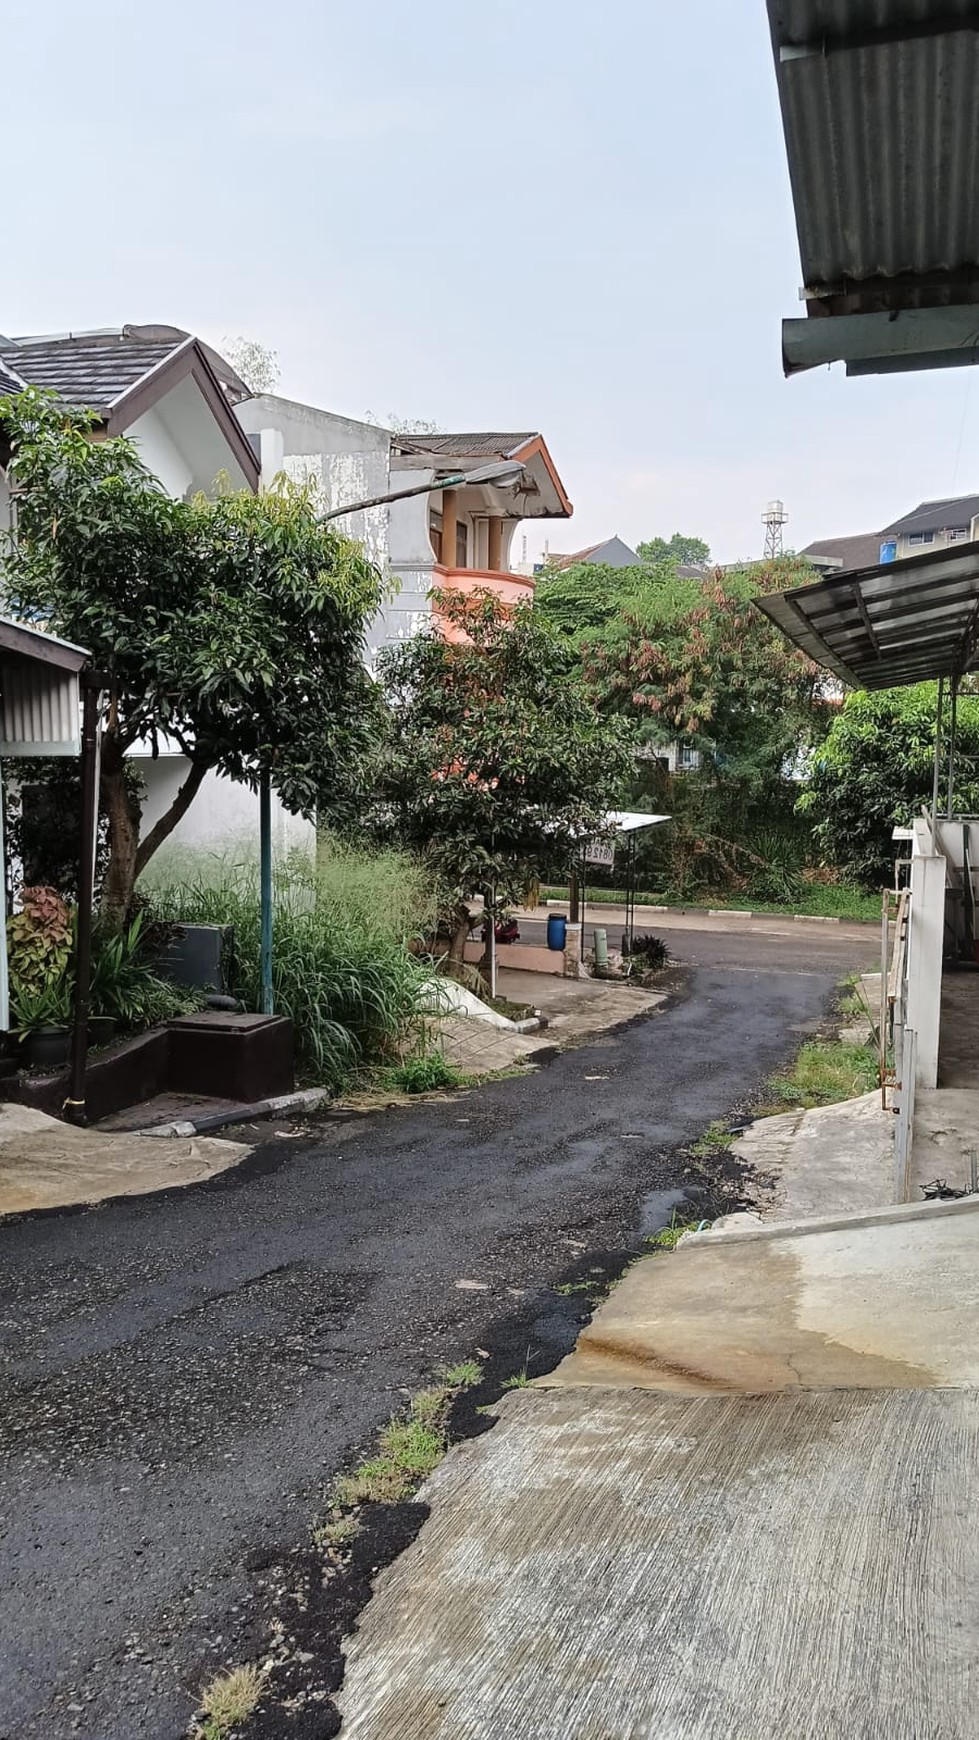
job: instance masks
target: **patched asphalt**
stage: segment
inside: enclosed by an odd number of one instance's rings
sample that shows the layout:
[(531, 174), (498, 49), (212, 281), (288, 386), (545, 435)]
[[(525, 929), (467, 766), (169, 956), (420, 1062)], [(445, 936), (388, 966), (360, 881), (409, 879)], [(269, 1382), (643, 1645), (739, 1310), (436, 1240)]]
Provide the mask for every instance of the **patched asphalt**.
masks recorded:
[(189, 1190), (13, 1222), (0, 1228), (0, 1739), (175, 1740), (185, 1732), (200, 1687), (215, 1669), (262, 1652), (263, 1628), (251, 1566), (304, 1540), (331, 1475), (438, 1365), (486, 1349), (543, 1370), (572, 1344), (582, 1301), (553, 1291), (591, 1253), (629, 1253), (648, 1227), (650, 1194), (692, 1184), (683, 1148), (713, 1119), (727, 1116), (821, 1019), (839, 973), (872, 962), (873, 944), (820, 936), (818, 943), (769, 941), (750, 962), (696, 966), (678, 1003), (520, 1078), (495, 1082), (467, 1095), (372, 1116), (330, 1120), (309, 1138), (272, 1140), (240, 1169)]

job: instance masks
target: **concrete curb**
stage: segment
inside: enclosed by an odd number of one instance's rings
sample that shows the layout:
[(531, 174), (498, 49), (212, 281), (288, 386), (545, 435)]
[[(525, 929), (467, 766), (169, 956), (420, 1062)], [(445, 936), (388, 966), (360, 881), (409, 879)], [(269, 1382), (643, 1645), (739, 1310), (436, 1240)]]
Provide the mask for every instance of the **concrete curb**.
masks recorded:
[[(642, 915), (654, 913), (677, 913), (687, 916), (698, 915), (726, 918), (738, 917), (757, 920), (790, 920), (797, 922), (840, 925), (846, 923), (879, 930), (879, 920), (848, 918), (781, 911), (774, 909), (765, 910), (724, 908), (708, 909), (691, 905), (655, 905), (637, 902), (635, 910), (637, 922)], [(623, 903), (588, 900), (587, 907), (589, 912), (600, 911), (607, 906), (619, 911)], [(549, 899), (543, 902), (544, 908), (568, 908), (568, 899)], [(533, 919), (533, 913), (521, 913), (522, 917)]]
[(248, 1104), (243, 1104), (218, 1112), (206, 1114), (195, 1120), (183, 1120), (150, 1126), (130, 1133), (147, 1137), (187, 1137), (210, 1132), (228, 1125), (251, 1121), (262, 1116), (312, 1110), (328, 1102), (332, 1096), (326, 1088), (313, 1088)]

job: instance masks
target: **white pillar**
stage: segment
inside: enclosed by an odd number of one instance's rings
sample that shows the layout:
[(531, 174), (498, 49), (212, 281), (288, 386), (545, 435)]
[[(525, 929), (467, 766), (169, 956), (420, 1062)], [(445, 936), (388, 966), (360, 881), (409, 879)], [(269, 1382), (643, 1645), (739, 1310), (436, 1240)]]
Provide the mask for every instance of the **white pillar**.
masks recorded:
[(937, 1086), (945, 915), (946, 859), (934, 850), (930, 826), (920, 817), (915, 824), (914, 854), (911, 865), (911, 916), (909, 944), (907, 1007), (907, 1024), (916, 1034), (916, 1085), (926, 1090)]

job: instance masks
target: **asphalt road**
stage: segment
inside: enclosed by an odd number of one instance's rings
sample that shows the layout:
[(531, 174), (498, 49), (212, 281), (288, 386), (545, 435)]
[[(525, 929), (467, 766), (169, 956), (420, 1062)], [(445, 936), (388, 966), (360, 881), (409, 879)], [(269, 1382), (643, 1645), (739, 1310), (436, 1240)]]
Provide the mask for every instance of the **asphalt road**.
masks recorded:
[(554, 1293), (553, 1284), (601, 1254), (636, 1249), (649, 1201), (690, 1181), (679, 1148), (729, 1111), (818, 1023), (839, 972), (873, 960), (872, 935), (858, 956), (852, 937), (753, 940), (754, 962), (730, 963), (728, 934), (695, 945), (727, 965), (698, 965), (677, 1005), (555, 1060), (528, 1078), (499, 1081), (452, 1101), (327, 1123), (313, 1138), (273, 1140), (238, 1171), (184, 1191), (0, 1226), (0, 1735), (1, 1739), (177, 1740), (213, 1668), (253, 1656), (260, 1645), (252, 1570), (265, 1554), (304, 1539), (328, 1477), (438, 1364), (484, 1349), (543, 1370), (571, 1344), (581, 1302)]

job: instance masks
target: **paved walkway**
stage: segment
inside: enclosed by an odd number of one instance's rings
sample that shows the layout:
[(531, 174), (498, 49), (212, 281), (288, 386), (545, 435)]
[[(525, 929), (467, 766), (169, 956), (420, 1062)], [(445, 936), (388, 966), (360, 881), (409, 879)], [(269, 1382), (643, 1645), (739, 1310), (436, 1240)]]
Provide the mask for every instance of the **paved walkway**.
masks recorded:
[(456, 1015), (445, 1018), (440, 1025), (440, 1041), (444, 1056), (467, 1074), (489, 1074), (533, 1058), (535, 1052), (580, 1042), (620, 1026), (663, 1005), (667, 995), (591, 979), (570, 980), (529, 972), (504, 969), (498, 974), (498, 993), (513, 1003), (530, 1007), (547, 1017), (547, 1027), (523, 1035), (495, 1027), (479, 1019)]

